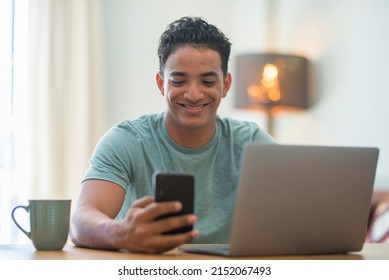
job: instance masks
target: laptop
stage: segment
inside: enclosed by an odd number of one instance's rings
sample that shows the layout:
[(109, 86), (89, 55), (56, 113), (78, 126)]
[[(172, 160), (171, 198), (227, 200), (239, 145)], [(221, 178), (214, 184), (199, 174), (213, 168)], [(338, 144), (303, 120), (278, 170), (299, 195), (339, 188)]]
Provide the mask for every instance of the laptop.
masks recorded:
[(209, 245), (203, 246), (183, 245), (178, 248), (188, 252), (240, 256), (322, 254), (346, 253), (361, 250), (365, 239), (379, 150), (372, 147), (299, 146), (295, 145), (274, 145), (250, 144), (245, 148), (239, 181), (229, 245)]

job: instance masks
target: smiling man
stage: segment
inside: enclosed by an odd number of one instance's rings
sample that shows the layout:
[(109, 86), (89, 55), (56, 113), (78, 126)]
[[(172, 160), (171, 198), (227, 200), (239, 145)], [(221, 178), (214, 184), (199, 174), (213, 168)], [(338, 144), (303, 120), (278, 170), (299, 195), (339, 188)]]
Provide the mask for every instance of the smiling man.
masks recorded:
[(177, 49), (169, 57), (166, 62), (165, 67), (157, 76), (156, 80), (161, 93), (165, 96), (168, 107), (166, 111), (166, 128), (170, 136), (174, 139), (177, 144), (187, 148), (198, 148), (208, 143), (215, 134), (216, 126), (217, 110), (222, 98), (226, 96), (231, 84), (231, 76), (228, 72), (224, 75), (221, 68), (221, 58), (217, 51), (196, 46), (184, 45)]
[[(165, 112), (141, 116), (135, 120), (122, 122), (107, 132), (98, 144), (90, 160), (90, 165), (81, 186), (81, 191), (77, 205), (72, 217), (70, 237), (75, 245), (103, 249), (126, 249), (132, 252), (151, 253), (161, 253), (188, 242), (207, 243), (228, 243), (230, 228), (243, 148), (247, 142), (273, 143), (273, 139), (255, 124), (218, 117), (217, 111), (222, 99), (227, 96), (232, 80), (228, 67), (231, 44), (222, 32), (201, 18), (184, 17), (170, 24), (161, 37), (158, 52), (160, 68), (156, 76), (156, 82), (161, 94), (166, 100), (167, 107)], [(195, 178), (195, 215), (184, 215), (158, 220), (159, 216), (180, 211), (182, 205), (178, 202), (170, 202), (158, 203), (153, 200), (152, 176), (155, 171), (191, 173)], [(193, 224), (196, 228), (189, 232), (171, 235), (161, 233)]]

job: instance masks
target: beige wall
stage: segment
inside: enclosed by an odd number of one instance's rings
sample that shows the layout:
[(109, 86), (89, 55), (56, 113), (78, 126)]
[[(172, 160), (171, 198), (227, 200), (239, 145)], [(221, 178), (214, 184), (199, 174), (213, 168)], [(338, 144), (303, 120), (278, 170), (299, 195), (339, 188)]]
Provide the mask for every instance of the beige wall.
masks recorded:
[[(230, 38), (233, 44), (230, 69), (234, 76), (234, 59), (237, 54), (268, 50), (305, 55), (311, 60), (314, 72), (314, 81), (312, 85), (315, 102), (311, 108), (303, 112), (282, 113), (276, 118), (275, 137), (281, 143), (335, 145), (376, 146), (381, 148), (376, 180), (376, 189), (389, 188), (389, 126), (386, 122), (389, 118), (389, 85), (386, 81), (389, 73), (389, 16), (389, 2), (384, 0), (279, 0), (275, 2), (275, 15), (269, 17), (267, 0), (199, 0), (195, 1), (175, 0), (148, 0), (144, 1), (132, 0), (119, 0), (113, 1), (103, 0), (107, 86), (106, 90), (108, 115), (107, 128), (125, 118), (135, 118), (142, 114), (164, 110), (164, 99), (159, 95), (154, 79), (158, 66), (156, 51), (159, 37), (168, 23), (184, 15), (203, 16), (223, 30)], [(220, 110), (221, 115), (255, 121), (263, 127), (266, 119), (262, 112), (249, 112), (233, 109), (233, 87), (227, 98), (223, 100)], [(268, 42), (267, 31), (270, 26), (276, 31), (272, 45)]]

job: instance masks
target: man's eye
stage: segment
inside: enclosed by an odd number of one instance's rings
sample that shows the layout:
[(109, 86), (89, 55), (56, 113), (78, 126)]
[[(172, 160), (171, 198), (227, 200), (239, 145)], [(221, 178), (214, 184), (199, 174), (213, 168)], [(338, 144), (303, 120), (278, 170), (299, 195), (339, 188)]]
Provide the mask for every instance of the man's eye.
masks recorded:
[(205, 86), (213, 86), (215, 83), (215, 81), (211, 80), (204, 80), (203, 83)]
[(173, 86), (182, 86), (185, 82), (186, 81), (180, 80), (172, 80), (171, 83)]

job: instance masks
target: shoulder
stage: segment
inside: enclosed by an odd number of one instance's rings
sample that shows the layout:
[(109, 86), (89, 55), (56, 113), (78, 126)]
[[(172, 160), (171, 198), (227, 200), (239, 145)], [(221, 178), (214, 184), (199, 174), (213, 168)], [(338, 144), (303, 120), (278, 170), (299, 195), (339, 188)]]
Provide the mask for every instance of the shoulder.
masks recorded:
[(231, 129), (235, 130), (244, 129), (257, 129), (258, 127), (258, 125), (256, 123), (247, 121), (238, 120), (226, 117), (222, 117), (224, 118), (218, 116), (217, 119), (218, 122), (221, 128), (222, 127), (224, 129)]
[(163, 114), (151, 114), (145, 115), (133, 120), (125, 120), (117, 124), (110, 128), (100, 140), (98, 146), (103, 147), (106, 149), (111, 147), (111, 148), (116, 150), (122, 147), (133, 147), (144, 140), (149, 137), (161, 128), (161, 123), (163, 123)]
[(149, 114), (141, 116), (139, 118), (132, 120), (125, 120), (117, 124), (110, 129), (107, 133), (108, 135), (112, 135), (116, 137), (125, 137), (132, 136), (136, 138), (141, 137), (144, 135), (149, 135), (150, 131), (154, 131), (159, 130), (163, 121), (163, 114), (161, 113), (159, 114)]
[(246, 121), (238, 120), (230, 118), (222, 118), (218, 116), (217, 120), (218, 126), (221, 132), (224, 137), (229, 137), (240, 138), (245, 141), (251, 141), (267, 143), (275, 143), (274, 139), (266, 132), (259, 127), (256, 123), (250, 121)]
[(162, 112), (158, 114), (149, 114), (143, 115), (136, 119), (132, 120), (125, 120), (119, 123), (115, 126), (113, 128), (114, 130), (124, 132), (132, 132), (136, 131), (140, 132), (144, 131), (147, 132), (154, 129), (159, 127), (163, 122), (163, 120), (164, 116)]

